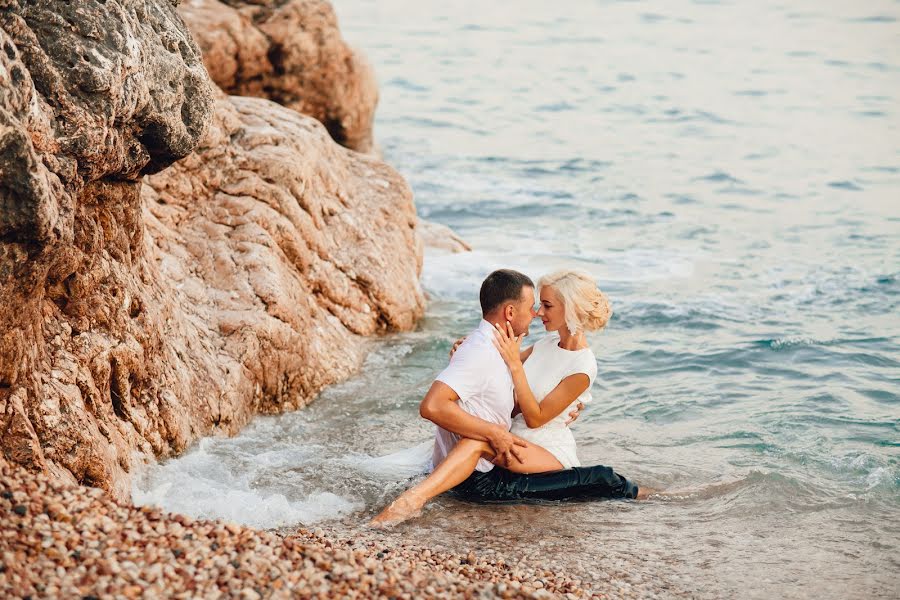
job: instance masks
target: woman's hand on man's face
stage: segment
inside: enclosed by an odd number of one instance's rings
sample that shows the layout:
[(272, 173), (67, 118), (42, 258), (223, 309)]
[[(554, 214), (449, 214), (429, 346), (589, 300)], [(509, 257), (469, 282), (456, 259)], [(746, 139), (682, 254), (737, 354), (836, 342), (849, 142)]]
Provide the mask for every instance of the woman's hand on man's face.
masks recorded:
[(508, 367), (513, 368), (522, 364), (520, 356), (521, 348), (521, 344), (525, 334), (515, 336), (511, 323), (507, 321), (504, 327), (499, 324), (495, 324), (494, 339), (494, 343)]

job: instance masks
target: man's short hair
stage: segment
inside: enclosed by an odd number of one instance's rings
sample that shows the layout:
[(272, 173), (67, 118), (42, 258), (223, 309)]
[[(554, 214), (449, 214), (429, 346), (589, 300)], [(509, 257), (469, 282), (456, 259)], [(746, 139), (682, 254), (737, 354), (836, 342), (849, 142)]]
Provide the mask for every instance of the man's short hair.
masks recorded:
[(524, 287), (534, 288), (534, 283), (527, 275), (511, 269), (500, 269), (489, 274), (482, 284), (480, 291), (480, 299), (483, 315), (487, 315), (501, 305), (507, 302), (520, 300), (522, 296), (522, 291)]

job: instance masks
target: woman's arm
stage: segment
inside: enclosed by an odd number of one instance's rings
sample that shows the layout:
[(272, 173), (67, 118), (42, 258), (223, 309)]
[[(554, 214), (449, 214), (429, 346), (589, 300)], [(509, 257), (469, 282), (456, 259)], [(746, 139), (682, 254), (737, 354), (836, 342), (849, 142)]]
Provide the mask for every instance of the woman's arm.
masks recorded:
[(524, 367), (520, 358), (520, 345), (523, 336), (514, 336), (511, 328), (508, 324), (506, 332), (498, 326), (495, 343), (510, 371), (513, 381), (517, 405), (528, 427), (535, 428), (542, 426), (560, 414), (588, 388), (590, 381), (587, 374), (579, 373), (566, 377), (539, 403), (532, 392), (524, 371)]
[(524, 373), (524, 369), (519, 368), (517, 373), (513, 373), (516, 396), (525, 421), (529, 428), (541, 427), (559, 415), (581, 395), (589, 387), (589, 379), (587, 375), (580, 373), (571, 375), (565, 378), (546, 396), (538, 403), (531, 390)]

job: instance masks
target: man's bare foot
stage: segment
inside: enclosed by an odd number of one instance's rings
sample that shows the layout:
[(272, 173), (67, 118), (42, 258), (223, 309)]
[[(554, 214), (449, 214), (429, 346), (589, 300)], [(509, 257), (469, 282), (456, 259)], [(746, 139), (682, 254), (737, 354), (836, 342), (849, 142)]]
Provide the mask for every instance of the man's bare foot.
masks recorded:
[(638, 491), (636, 498), (638, 500), (644, 500), (648, 499), (651, 495), (658, 494), (659, 490), (649, 487), (639, 486)]
[(370, 527), (381, 529), (391, 527), (421, 514), (421, 510), (425, 503), (424, 499), (408, 492), (403, 494), (387, 507), (378, 515), (369, 522)]

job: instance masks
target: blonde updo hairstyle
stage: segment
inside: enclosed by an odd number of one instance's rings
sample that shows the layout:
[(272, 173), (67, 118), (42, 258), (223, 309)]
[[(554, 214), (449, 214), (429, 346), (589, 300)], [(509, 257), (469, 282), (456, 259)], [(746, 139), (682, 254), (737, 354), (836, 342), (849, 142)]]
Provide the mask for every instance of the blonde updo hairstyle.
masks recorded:
[(538, 284), (539, 288), (549, 286), (555, 289), (563, 303), (566, 325), (572, 336), (580, 330), (585, 331), (597, 331), (604, 328), (612, 315), (612, 309), (609, 299), (599, 288), (594, 278), (586, 272), (581, 270), (562, 270), (545, 276), (540, 279)]

